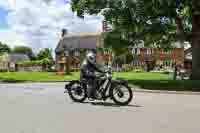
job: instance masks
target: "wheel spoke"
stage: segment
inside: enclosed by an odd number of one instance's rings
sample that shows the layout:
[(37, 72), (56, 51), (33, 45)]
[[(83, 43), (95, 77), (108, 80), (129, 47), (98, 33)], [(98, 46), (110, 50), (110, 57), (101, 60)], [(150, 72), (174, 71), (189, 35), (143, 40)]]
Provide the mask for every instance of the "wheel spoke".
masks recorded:
[[(78, 84), (73, 84), (75, 85), (71, 86), (75, 88), (72, 88), (72, 94), (74, 98), (79, 99), (79, 100), (84, 98), (85, 95), (83, 94), (85, 93), (83, 89), (83, 88), (77, 88), (75, 87), (80, 87), (80, 85)], [(82, 89), (83, 90), (76, 90), (78, 89)], [(77, 92), (79, 91), (82, 93)]]
[(119, 91), (117, 89), (116, 92), (114, 92), (113, 96), (117, 94)]
[(129, 102), (129, 100), (131, 96), (127, 87), (123, 86), (119, 86), (119, 87), (114, 89), (113, 91), (113, 95), (114, 99), (121, 103), (126, 103), (128, 100)]

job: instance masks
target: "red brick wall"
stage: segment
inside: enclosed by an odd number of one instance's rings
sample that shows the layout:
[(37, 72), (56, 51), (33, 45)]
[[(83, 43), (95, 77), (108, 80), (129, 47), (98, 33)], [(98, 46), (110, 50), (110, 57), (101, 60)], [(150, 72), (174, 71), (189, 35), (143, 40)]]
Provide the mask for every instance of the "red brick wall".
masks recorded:
[(176, 62), (178, 64), (183, 64), (184, 62), (184, 49), (182, 48), (176, 48), (168, 52), (166, 52), (162, 49), (155, 48), (153, 49), (153, 53), (151, 54), (146, 54), (147, 48), (141, 48), (140, 51), (140, 55), (139, 53), (138, 58), (141, 63), (145, 63), (146, 58), (147, 59), (149, 60), (162, 61), (171, 60)]

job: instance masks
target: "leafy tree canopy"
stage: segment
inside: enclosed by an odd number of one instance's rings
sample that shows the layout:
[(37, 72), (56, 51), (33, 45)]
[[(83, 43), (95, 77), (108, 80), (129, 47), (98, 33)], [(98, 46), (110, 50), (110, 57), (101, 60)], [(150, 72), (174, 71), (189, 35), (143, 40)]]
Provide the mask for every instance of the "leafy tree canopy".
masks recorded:
[(76, 14), (84, 19), (84, 14), (96, 15), (94, 14), (102, 13), (108, 23), (112, 25), (113, 29), (110, 33), (106, 33), (105, 38), (105, 44), (109, 44), (115, 47), (123, 47), (128, 45), (132, 45), (136, 44), (139, 40), (143, 40), (146, 46), (151, 46), (162, 47), (167, 48), (172, 46), (171, 43), (178, 41), (190, 41), (191, 37), (191, 33), (192, 25), (191, 27), (192, 20), (191, 16), (192, 12), (191, 5), (191, 0), (130, 0), (72, 0), (72, 10), (78, 13)]
[(41, 50), (40, 51), (37, 56), (37, 59), (41, 60), (44, 59), (48, 59), (53, 60), (52, 53), (52, 49), (46, 48), (45, 48)]
[(0, 55), (2, 55), (6, 53), (10, 53), (11, 52), (11, 48), (6, 44), (4, 44), (0, 42)]
[(30, 59), (33, 59), (34, 58), (34, 54), (32, 50), (32, 48), (25, 46), (17, 46), (13, 48), (12, 53), (24, 54), (28, 55)]
[(43, 60), (42, 61), (43, 64), (48, 66), (48, 68), (51, 68), (54, 64), (54, 62), (52, 54), (52, 49), (46, 48), (45, 48), (41, 50), (40, 51), (37, 56), (38, 61), (39, 60)]

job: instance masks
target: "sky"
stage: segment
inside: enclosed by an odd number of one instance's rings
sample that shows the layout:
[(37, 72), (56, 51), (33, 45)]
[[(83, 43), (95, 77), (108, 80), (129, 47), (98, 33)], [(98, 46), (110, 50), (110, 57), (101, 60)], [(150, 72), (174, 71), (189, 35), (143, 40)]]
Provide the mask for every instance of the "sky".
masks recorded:
[(102, 23), (103, 17), (100, 15), (92, 16), (86, 15), (84, 20), (77, 17), (76, 14), (71, 11), (70, 0), (0, 0), (0, 41), (5, 43), (12, 47), (19, 45), (23, 45), (27, 46), (32, 47), (35, 52), (37, 52), (43, 48), (51, 48), (55, 49), (56, 46), (60, 37), (60, 31), (64, 28), (68, 29), (69, 34), (72, 33), (76, 33), (101, 32)]

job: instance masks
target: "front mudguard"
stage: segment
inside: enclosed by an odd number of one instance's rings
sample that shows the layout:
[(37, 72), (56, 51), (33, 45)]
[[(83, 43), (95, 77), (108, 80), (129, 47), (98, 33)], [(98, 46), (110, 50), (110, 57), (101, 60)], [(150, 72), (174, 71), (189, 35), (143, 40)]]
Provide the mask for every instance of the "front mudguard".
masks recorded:
[(112, 80), (112, 85), (123, 85), (128, 86), (128, 81), (123, 79), (124, 78), (117, 78), (116, 80)]
[[(128, 88), (130, 88), (128, 84), (128, 81), (125, 80), (121, 78), (117, 78), (119, 79), (113, 80), (111, 82), (111, 88), (109, 92), (111, 97), (112, 97), (112, 93), (114, 88), (117, 88), (117, 86), (122, 85)], [(121, 91), (120, 89), (119, 91)]]

